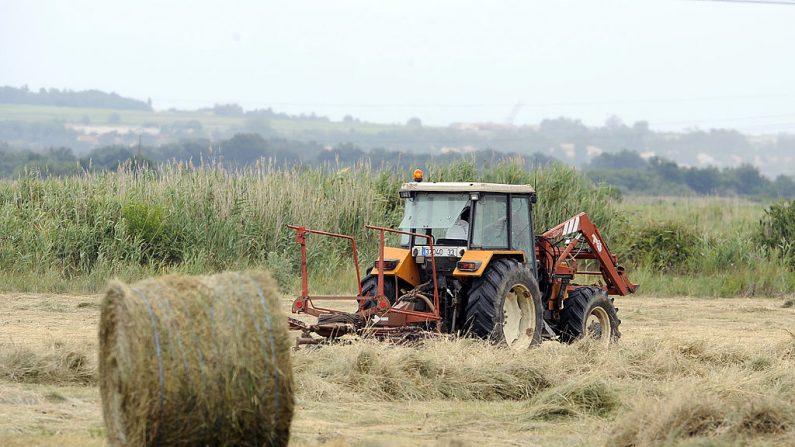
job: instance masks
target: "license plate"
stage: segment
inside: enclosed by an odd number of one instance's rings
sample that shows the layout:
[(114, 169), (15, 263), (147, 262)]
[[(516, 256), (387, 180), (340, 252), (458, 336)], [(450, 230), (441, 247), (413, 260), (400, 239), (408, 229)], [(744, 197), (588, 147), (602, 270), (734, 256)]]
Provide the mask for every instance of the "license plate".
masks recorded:
[[(435, 247), (433, 249), (435, 257), (461, 257), (466, 249), (466, 247)], [(431, 257), (431, 250), (429, 246), (420, 246), (419, 249), (419, 256), (426, 257)]]

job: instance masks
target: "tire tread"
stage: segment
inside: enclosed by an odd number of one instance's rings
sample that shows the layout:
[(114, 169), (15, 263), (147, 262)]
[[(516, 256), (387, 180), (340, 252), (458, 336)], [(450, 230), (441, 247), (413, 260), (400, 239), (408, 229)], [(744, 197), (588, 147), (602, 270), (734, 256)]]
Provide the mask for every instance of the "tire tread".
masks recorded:
[(469, 292), (465, 309), (466, 321), (465, 327), (473, 334), (481, 338), (487, 338), (498, 342), (495, 329), (501, 317), (497, 313), (501, 303), (499, 295), (504, 287), (505, 278), (513, 272), (519, 271), (531, 278), (530, 284), (531, 292), (540, 323), (536, 322), (537, 332), (537, 340), (534, 340), (534, 344), (540, 342), (540, 336), (542, 321), (540, 315), (540, 293), (534, 277), (528, 267), (512, 259), (497, 259), (492, 262), (481, 277), (474, 281)]
[(560, 314), (560, 320), (558, 324), (559, 333), (561, 341), (565, 343), (572, 343), (583, 336), (584, 323), (586, 319), (586, 314), (589, 310), (590, 303), (603, 299), (603, 302), (594, 304), (595, 305), (600, 304), (607, 308), (609, 318), (614, 321), (614, 342), (621, 336), (619, 329), (620, 321), (617, 316), (617, 309), (613, 306), (613, 302), (601, 288), (597, 287), (580, 287), (569, 294), (569, 296), (564, 303), (564, 307)]

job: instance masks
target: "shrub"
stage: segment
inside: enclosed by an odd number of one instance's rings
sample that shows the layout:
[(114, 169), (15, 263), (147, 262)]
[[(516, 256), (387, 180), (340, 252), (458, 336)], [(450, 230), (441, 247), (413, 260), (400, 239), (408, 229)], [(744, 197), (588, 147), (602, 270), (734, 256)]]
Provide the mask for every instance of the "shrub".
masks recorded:
[(631, 234), (631, 240), (628, 255), (631, 261), (638, 265), (646, 265), (654, 269), (669, 272), (680, 272), (688, 269), (688, 262), (698, 254), (701, 243), (699, 236), (694, 228), (678, 222), (652, 223), (634, 230)]
[(782, 253), (788, 261), (790, 267), (795, 267), (795, 257), (792, 248), (792, 241), (795, 240), (795, 201), (784, 201), (772, 205), (764, 211), (764, 214), (760, 222), (760, 226), (758, 234), (759, 244), (772, 250), (776, 250)]
[(141, 263), (159, 263), (173, 264), (182, 260), (181, 247), (181, 235), (176, 226), (168, 224), (164, 207), (133, 200), (124, 204), (121, 209), (121, 214), (131, 237), (141, 246)]

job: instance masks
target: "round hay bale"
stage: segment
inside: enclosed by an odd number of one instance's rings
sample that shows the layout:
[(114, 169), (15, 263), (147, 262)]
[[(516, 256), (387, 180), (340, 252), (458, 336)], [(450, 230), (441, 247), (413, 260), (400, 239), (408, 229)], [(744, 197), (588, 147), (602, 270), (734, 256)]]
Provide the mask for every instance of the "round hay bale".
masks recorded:
[(169, 276), (146, 280), (130, 285), (115, 281), (110, 284), (102, 303), (99, 333), (99, 381), (109, 445), (226, 445), (283, 446), (287, 444), (294, 403), (290, 350), (286, 320), (281, 311), (275, 284), (266, 273), (231, 273), (203, 277)]

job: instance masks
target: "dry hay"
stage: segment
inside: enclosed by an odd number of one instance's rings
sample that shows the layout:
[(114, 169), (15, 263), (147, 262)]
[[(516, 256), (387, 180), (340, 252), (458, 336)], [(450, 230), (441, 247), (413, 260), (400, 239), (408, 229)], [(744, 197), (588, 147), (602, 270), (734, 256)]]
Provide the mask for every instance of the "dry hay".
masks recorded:
[(0, 378), (13, 382), (61, 384), (74, 384), (85, 385), (94, 383), (96, 370), (86, 353), (94, 350), (89, 347), (81, 347), (69, 346), (60, 342), (53, 342), (42, 348), (35, 350), (28, 347), (11, 344), (0, 344)]
[(710, 390), (698, 383), (685, 383), (658, 399), (650, 398), (643, 399), (627, 407), (626, 416), (617, 419), (607, 446), (622, 447), (676, 445), (692, 440), (707, 439), (724, 443), (764, 438), (776, 444), (785, 445), (793, 439), (795, 424), (795, 404), (768, 389), (757, 395), (739, 396), (725, 393), (727, 385), (721, 385), (722, 390)]
[(576, 379), (544, 391), (538, 395), (532, 400), (528, 415), (532, 418), (547, 420), (563, 417), (572, 417), (585, 416), (606, 417), (619, 407), (620, 403), (617, 391), (600, 378), (594, 377), (575, 378)]
[(358, 402), (363, 401), (427, 401), (431, 406), (435, 400), (484, 401), (513, 400), (517, 405), (507, 405), (502, 416), (507, 423), (537, 428), (540, 424), (598, 421), (605, 431), (593, 434), (591, 440), (595, 445), (626, 446), (724, 445), (795, 445), (795, 358), (792, 354), (793, 339), (771, 343), (763, 348), (699, 338), (662, 340), (655, 338), (628, 339), (606, 351), (601, 345), (586, 340), (570, 345), (547, 343), (530, 350), (519, 352), (502, 349), (474, 340), (429, 340), (418, 346), (399, 346), (365, 341), (351, 345), (315, 347), (298, 350), (294, 358), (299, 400), (314, 401)]
[(290, 346), (285, 319), (280, 310), (275, 283), (264, 273), (226, 273), (205, 277), (171, 276), (145, 280), (131, 285), (115, 282), (110, 284), (101, 307), (99, 361), (99, 381), (108, 440), (111, 445), (250, 445), (281, 446), (287, 443), (293, 408), (292, 373), (290, 363)]
[(294, 367), (301, 396), (316, 400), (355, 401), (362, 399), (392, 401), (438, 399), (465, 400), (519, 400), (531, 398), (540, 390), (549, 387), (549, 382), (536, 365), (529, 363), (512, 351), (470, 339), (460, 339), (455, 341), (439, 340), (430, 341), (419, 346), (401, 346), (364, 340), (350, 345), (334, 345), (315, 348), (301, 349), (296, 352)]

